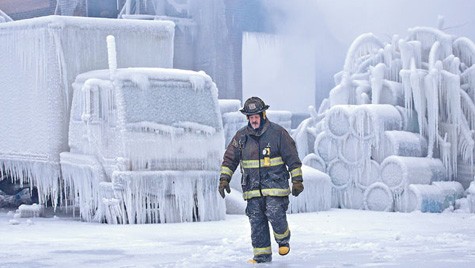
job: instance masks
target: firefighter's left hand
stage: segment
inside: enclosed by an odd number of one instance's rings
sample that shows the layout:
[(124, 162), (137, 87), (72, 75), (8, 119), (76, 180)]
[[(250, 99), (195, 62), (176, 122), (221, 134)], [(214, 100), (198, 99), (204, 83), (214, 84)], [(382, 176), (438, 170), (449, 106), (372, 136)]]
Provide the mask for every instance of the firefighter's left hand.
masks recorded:
[(221, 179), (220, 181), (218, 190), (219, 192), (223, 199), (224, 197), (225, 199), (225, 194), (224, 190), (226, 189), (226, 191), (228, 194), (232, 191), (230, 189), (229, 182), (225, 179)]
[(292, 195), (294, 196), (298, 196), (304, 189), (304, 187), (302, 181), (293, 181), (292, 184), (293, 184), (292, 187)]

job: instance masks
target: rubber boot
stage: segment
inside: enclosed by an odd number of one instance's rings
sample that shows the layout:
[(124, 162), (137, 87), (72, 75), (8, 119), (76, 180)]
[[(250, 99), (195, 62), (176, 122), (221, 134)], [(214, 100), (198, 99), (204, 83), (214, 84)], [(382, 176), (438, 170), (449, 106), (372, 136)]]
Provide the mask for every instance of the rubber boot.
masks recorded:
[(279, 253), (281, 256), (285, 256), (286, 255), (290, 252), (290, 248), (289, 244), (282, 244), (284, 245), (279, 245)]

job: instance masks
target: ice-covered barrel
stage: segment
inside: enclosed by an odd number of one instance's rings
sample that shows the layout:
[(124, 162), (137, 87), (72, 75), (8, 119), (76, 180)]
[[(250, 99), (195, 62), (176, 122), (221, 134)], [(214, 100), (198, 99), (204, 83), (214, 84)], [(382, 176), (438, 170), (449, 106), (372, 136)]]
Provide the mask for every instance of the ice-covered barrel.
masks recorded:
[(381, 163), (381, 179), (393, 192), (397, 193), (402, 192), (402, 190), (410, 184), (430, 184), (435, 181), (447, 181), (447, 173), (441, 159), (415, 157), (393, 156), (389, 156)]
[(353, 111), (359, 106), (353, 105), (334, 105), (327, 113), (325, 119), (325, 125), (328, 135), (335, 139), (343, 139), (346, 135), (350, 133), (350, 118)]
[(336, 192), (337, 197), (338, 196), (340, 208), (355, 209), (363, 209), (364, 207), (364, 190), (363, 190), (355, 185), (354, 184), (350, 184), (344, 191), (340, 192)]
[(371, 146), (370, 141), (364, 139), (358, 136), (352, 134), (348, 134), (341, 143), (341, 148), (339, 152), (339, 158), (343, 161), (349, 164), (356, 164), (360, 163), (365, 160), (369, 159), (371, 155)]
[(294, 213), (311, 212), (322, 211), (330, 209), (331, 205), (332, 192), (332, 188), (329, 176), (327, 174), (306, 165), (302, 165), (302, 172), (304, 179), (304, 185), (305, 189), (298, 197), (290, 196), (290, 202), (288, 210), (289, 213)]
[(354, 174), (355, 170), (352, 170), (351, 165), (350, 165), (339, 159), (336, 159), (329, 163), (329, 164), (327, 168), (327, 173), (330, 175), (331, 181), (333, 188), (340, 190), (344, 190), (345, 189), (349, 186), (353, 179), (356, 174)]
[(405, 156), (422, 157), (427, 156), (427, 140), (419, 134), (405, 131), (400, 131), (394, 130), (392, 131), (385, 131), (380, 144), (378, 150), (374, 150), (372, 155), (374, 159), (380, 163), (387, 157), (391, 155)]
[(302, 163), (305, 165), (309, 166), (322, 172), (326, 172), (326, 165), (324, 160), (319, 156), (314, 153), (311, 153), (309, 154), (303, 158)]
[(379, 211), (393, 211), (393, 195), (391, 191), (387, 185), (381, 182), (376, 182), (367, 187), (364, 193), (364, 206), (366, 210)]
[(410, 212), (416, 210), (423, 212), (427, 212), (438, 213), (455, 204), (455, 200), (462, 197), (464, 191), (462, 186), (459, 182), (447, 181), (445, 182), (433, 182), (435, 183), (430, 185), (420, 184), (412, 184), (406, 189), (404, 191), (398, 200), (396, 200), (396, 210), (403, 212)]
[(385, 130), (401, 130), (403, 122), (400, 113), (395, 106), (384, 104), (369, 104), (365, 105), (360, 105), (355, 109), (350, 118), (351, 126), (351, 130), (354, 135), (366, 139), (372, 139), (377, 144), (379, 144), (379, 140)]
[(334, 159), (338, 156), (339, 146), (338, 140), (333, 138), (332, 135), (327, 134), (327, 131), (323, 131), (318, 134), (315, 141), (314, 149), (315, 153), (328, 163)]
[(381, 170), (380, 166), (376, 161), (372, 160), (365, 160), (358, 168), (358, 176), (355, 182), (356, 185), (363, 190), (367, 189), (369, 186), (376, 182), (382, 181), (381, 180)]

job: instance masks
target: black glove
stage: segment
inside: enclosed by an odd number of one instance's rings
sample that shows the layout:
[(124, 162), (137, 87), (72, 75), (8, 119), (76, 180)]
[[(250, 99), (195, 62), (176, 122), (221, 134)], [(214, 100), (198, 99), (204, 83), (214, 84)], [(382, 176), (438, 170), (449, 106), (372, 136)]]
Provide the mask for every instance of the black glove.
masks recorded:
[(292, 191), (292, 195), (294, 196), (298, 196), (304, 189), (304, 187), (302, 181), (293, 181), (292, 184), (293, 182)]
[(218, 190), (219, 192), (223, 199), (224, 197), (225, 199), (225, 194), (224, 190), (226, 189), (226, 191), (228, 194), (232, 191), (230, 189), (229, 182), (225, 179), (221, 179), (220, 181)]

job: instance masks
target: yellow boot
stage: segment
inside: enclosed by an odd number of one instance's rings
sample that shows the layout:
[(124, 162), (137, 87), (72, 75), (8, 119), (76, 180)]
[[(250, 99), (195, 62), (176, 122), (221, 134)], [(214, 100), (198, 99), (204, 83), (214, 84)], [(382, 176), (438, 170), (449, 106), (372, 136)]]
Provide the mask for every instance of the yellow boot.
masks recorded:
[(279, 246), (279, 253), (282, 257), (283, 256), (287, 255), (290, 251), (290, 249), (289, 244), (287, 244)]

